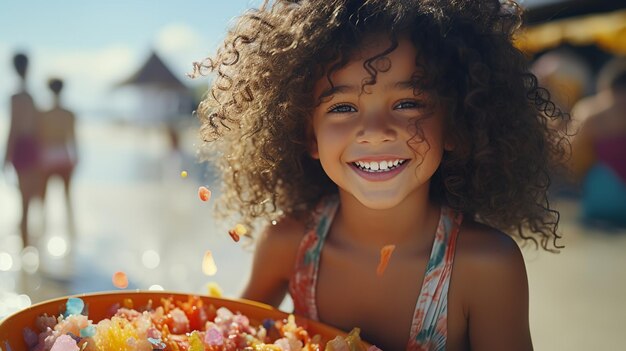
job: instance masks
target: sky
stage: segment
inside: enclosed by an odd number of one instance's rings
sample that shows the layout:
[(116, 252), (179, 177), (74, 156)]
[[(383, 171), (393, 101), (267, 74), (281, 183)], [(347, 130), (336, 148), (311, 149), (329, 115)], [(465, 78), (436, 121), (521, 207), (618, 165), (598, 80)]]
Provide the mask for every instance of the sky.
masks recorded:
[[(189, 86), (207, 84), (201, 80), (192, 81), (184, 75), (192, 70), (192, 62), (201, 60), (216, 49), (220, 39), (225, 35), (228, 24), (245, 9), (259, 4), (262, 0), (186, 0), (182, 1), (166, 0), (108, 0), (104, 1), (86, 0), (2, 0), (0, 4), (0, 123), (7, 121), (9, 112), (8, 101), (10, 96), (17, 88), (17, 81), (12, 65), (12, 57), (17, 50), (27, 54), (30, 59), (28, 86), (37, 104), (43, 109), (51, 106), (51, 96), (45, 84), (50, 77), (59, 77), (65, 79), (64, 103), (84, 119), (123, 117), (137, 110), (137, 90), (114, 88), (115, 84), (132, 75), (148, 57), (152, 50), (156, 51), (175, 74)], [(522, 3), (527, 6), (533, 3), (556, 0), (526, 0)]]
[(127, 113), (132, 104), (124, 95), (133, 95), (129, 89), (114, 89), (115, 84), (125, 79), (135, 72), (154, 50), (183, 82), (190, 86), (207, 83), (186, 78), (184, 74), (191, 71), (193, 61), (201, 60), (216, 49), (220, 39), (224, 37), (228, 24), (245, 9), (260, 4), (259, 0), (190, 0), (184, 1), (162, 0), (109, 0), (105, 1), (83, 0), (50, 1), (46, 0), (8, 0), (0, 2), (0, 120), (8, 118), (8, 99), (17, 88), (17, 79), (12, 66), (12, 57), (17, 50), (26, 53), (30, 59), (28, 86), (38, 105), (45, 109), (51, 105), (51, 98), (46, 86), (47, 80), (52, 77), (62, 77), (66, 83), (64, 102), (83, 118), (92, 118), (97, 115), (111, 115)]

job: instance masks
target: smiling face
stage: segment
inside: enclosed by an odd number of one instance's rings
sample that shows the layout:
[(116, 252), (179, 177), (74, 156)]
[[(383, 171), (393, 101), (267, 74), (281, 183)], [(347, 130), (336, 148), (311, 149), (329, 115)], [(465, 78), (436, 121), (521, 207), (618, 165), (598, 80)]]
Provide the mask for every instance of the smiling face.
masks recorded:
[[(325, 77), (317, 82), (314, 90), (315, 98), (332, 93), (313, 110), (313, 135), (310, 141), (310, 152), (313, 157), (319, 159), (325, 172), (339, 186), (339, 191), (350, 194), (366, 207), (373, 209), (390, 209), (411, 197), (428, 198), (429, 180), (440, 164), (444, 149), (442, 109), (434, 106), (428, 93), (418, 91), (411, 82), (418, 69), (415, 63), (417, 50), (407, 37), (399, 39), (397, 48), (379, 60), (373, 62), (374, 67), (384, 66), (383, 72), (379, 67), (376, 84), (367, 86), (362, 90), (363, 82), (371, 77), (364, 67), (365, 60), (381, 53), (391, 45), (390, 40), (382, 36), (371, 36), (347, 65), (331, 74), (332, 88)], [(415, 135), (415, 121), (419, 121), (420, 134)]]

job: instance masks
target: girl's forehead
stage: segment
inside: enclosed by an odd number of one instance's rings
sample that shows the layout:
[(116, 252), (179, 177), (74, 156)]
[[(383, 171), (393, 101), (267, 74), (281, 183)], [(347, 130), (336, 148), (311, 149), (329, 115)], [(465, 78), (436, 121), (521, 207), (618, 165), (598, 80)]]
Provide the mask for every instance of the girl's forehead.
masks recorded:
[[(350, 84), (361, 83), (364, 79), (371, 78), (372, 68), (377, 72), (377, 80), (393, 79), (402, 80), (410, 79), (418, 69), (416, 62), (418, 52), (414, 44), (406, 37), (399, 37), (397, 40), (397, 45), (392, 51), (388, 52), (394, 44), (388, 36), (380, 35), (373, 35), (364, 39), (361, 44), (354, 52), (351, 58), (346, 65), (330, 73), (330, 78), (333, 85)], [(318, 81), (315, 87), (316, 95), (329, 88), (331, 84), (325, 76)]]

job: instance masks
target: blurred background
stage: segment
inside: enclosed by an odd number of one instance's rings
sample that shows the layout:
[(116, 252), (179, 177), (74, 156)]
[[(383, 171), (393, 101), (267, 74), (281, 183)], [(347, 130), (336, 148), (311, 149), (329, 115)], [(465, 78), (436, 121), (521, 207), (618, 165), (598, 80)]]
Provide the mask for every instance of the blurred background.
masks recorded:
[[(51, 121), (44, 131), (51, 145), (51, 166), (43, 201), (35, 195), (28, 205), (28, 218), (23, 222), (22, 192), (18, 186), (19, 166), (8, 163), (0, 173), (0, 319), (34, 303), (65, 295), (116, 289), (111, 278), (119, 270), (128, 276), (128, 289), (158, 289), (207, 294), (209, 283), (217, 283), (226, 297), (238, 297), (251, 267), (251, 249), (232, 241), (226, 232), (237, 223), (216, 223), (211, 216), (212, 204), (199, 201), (197, 191), (202, 184), (210, 187), (216, 182), (210, 168), (198, 162), (198, 123), (191, 114), (208, 85), (207, 78), (189, 79), (192, 64), (214, 51), (232, 18), (260, 1), (239, 0), (223, 1), (92, 1), (66, 0), (62, 4), (40, 0), (0, 3), (0, 155), (3, 161), (9, 142), (11, 96), (25, 87), (35, 107)], [(525, 24), (516, 44), (525, 51), (542, 85), (548, 87), (562, 110), (571, 111), (575, 126), (591, 126), (581, 137), (572, 137), (574, 179), (555, 173), (552, 200), (561, 215), (564, 250), (559, 254), (540, 252), (531, 247), (523, 248), (529, 274), (531, 327), (536, 350), (619, 350), (626, 344), (626, 336), (622, 331), (626, 323), (626, 206), (626, 152), (626, 113), (623, 59), (626, 55), (626, 3), (622, 1), (525, 0)], [(18, 51), (28, 57), (28, 70), (23, 83), (15, 71), (13, 57)], [(202, 262), (206, 250), (212, 251), (218, 270), (214, 276), (203, 275)], [(56, 99), (49, 79), (62, 79), (63, 87)], [(21, 232), (28, 227), (28, 246), (24, 249)], [(286, 300), (281, 308), (291, 310), (291, 302)]]

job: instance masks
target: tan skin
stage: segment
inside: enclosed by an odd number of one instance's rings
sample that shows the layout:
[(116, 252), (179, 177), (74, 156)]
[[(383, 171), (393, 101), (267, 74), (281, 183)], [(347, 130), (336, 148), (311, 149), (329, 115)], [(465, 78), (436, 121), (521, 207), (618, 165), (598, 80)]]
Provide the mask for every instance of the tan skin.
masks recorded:
[[(428, 195), (429, 180), (441, 161), (443, 150), (453, 147), (444, 140), (441, 110), (424, 119), (422, 126), (426, 140), (408, 143), (411, 133), (406, 129), (410, 119), (427, 116), (422, 99), (397, 83), (406, 81), (415, 70), (416, 49), (407, 39), (401, 38), (399, 47), (388, 55), (392, 69), (379, 75), (378, 81), (366, 95), (347, 89), (338, 92), (317, 107), (313, 115), (311, 146), (311, 157), (319, 159), (328, 176), (339, 186), (340, 205), (322, 250), (316, 295), (320, 321), (347, 331), (359, 326), (362, 338), (384, 350), (406, 350), (414, 311), (432, 246), (440, 212), (439, 206), (430, 203)], [(465, 219), (460, 231), (448, 298), (448, 327), (447, 350), (532, 350), (528, 321), (528, 289), (525, 267), (519, 248), (508, 235)], [(296, 254), (305, 231), (305, 214), (296, 214), (282, 218), (276, 225), (268, 227), (258, 240), (251, 277), (242, 297), (278, 306), (285, 297), (296, 259)], [(393, 179), (378, 182), (360, 178), (349, 165), (352, 161), (374, 159), (381, 156), (408, 159), (405, 170)], [(362, 65), (363, 59), (389, 46), (388, 39), (376, 35), (354, 60), (332, 77), (336, 86), (353, 86), (368, 76)], [(376, 276), (381, 246), (395, 243), (396, 248), (383, 277)], [(321, 79), (314, 92), (316, 97), (329, 86)], [(415, 150), (424, 157), (418, 162)]]

